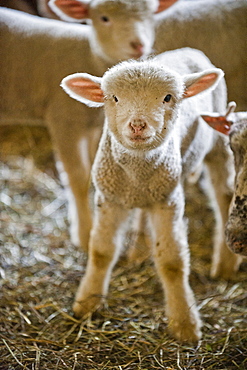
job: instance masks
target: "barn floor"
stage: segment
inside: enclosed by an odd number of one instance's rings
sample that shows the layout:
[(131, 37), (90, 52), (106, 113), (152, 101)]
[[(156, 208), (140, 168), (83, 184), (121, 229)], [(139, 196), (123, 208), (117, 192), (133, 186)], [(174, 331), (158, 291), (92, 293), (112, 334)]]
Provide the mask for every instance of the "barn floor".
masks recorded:
[(63, 189), (55, 173), (49, 137), (43, 129), (5, 129), (0, 130), (0, 269), (1, 279), (0, 308), (0, 370), (85, 370), (144, 370), (159, 369), (200, 370), (205, 369), (220, 370), (247, 369), (247, 283), (246, 279), (247, 263), (243, 263), (233, 282), (214, 281), (209, 277), (213, 220), (212, 213), (205, 197), (197, 185), (188, 185), (186, 214), (189, 219), (189, 238), (191, 250), (191, 284), (195, 294), (204, 324), (203, 338), (197, 346), (181, 345), (172, 339), (167, 332), (167, 321), (164, 315), (162, 290), (151, 261), (147, 260), (138, 265), (130, 264), (124, 254), (114, 270), (107, 303), (94, 314), (79, 321), (74, 318), (71, 309), (74, 295), (86, 264), (86, 256), (70, 242), (68, 231), (67, 205)]

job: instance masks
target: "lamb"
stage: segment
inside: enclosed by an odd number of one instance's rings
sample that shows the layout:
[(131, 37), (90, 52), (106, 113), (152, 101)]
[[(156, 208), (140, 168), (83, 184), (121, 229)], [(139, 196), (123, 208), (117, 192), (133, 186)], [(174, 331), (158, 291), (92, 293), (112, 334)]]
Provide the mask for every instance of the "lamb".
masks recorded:
[[(98, 143), (103, 123), (103, 112), (96, 112), (66, 99), (59, 90), (58, 84), (64, 76), (80, 70), (100, 76), (111, 66), (121, 60), (146, 56), (151, 52), (154, 40), (154, 30), (156, 18), (161, 12), (172, 4), (176, 0), (146, 0), (140, 1), (120, 0), (116, 2), (108, 0), (74, 1), (52, 0), (52, 9), (63, 18), (70, 21), (75, 20), (79, 22), (89, 18), (93, 21), (91, 26), (66, 24), (32, 17), (10, 10), (0, 9), (0, 47), (4, 57), (0, 61), (0, 73), (1, 79), (0, 90), (2, 98), (0, 105), (0, 124), (30, 124), (47, 125), (56, 151), (64, 168), (63, 180), (68, 192), (71, 240), (74, 244), (80, 245), (87, 251), (89, 231), (91, 227), (91, 214), (88, 203), (88, 187), (91, 165)], [(225, 5), (221, 10), (226, 13), (226, 28), (221, 30), (215, 49), (220, 49), (223, 37), (231, 40), (232, 26), (242, 23), (242, 14), (235, 22), (235, 13), (231, 14), (231, 9), (235, 9), (230, 0), (227, 0), (228, 12)], [(160, 43), (167, 39), (167, 33), (162, 28), (158, 17), (156, 34), (159, 39), (156, 44), (157, 52), (162, 45), (163, 51), (170, 46)], [(239, 64), (234, 72), (234, 88), (241, 86), (244, 74), (239, 73), (240, 81), (235, 74), (240, 68)], [(240, 52), (234, 52), (234, 61), (237, 56), (242, 60), (241, 43), (238, 39), (238, 43), (234, 42), (234, 47), (240, 46)], [(232, 55), (222, 60), (233, 60)], [(228, 47), (223, 49), (227, 53), (229, 49), (234, 50)], [(244, 13), (244, 4), (240, 1), (241, 5)], [(207, 9), (207, 1), (202, 8)], [(165, 16), (164, 23), (168, 21)], [(231, 19), (230, 26), (227, 22)]]
[(229, 136), (231, 149), (233, 150), (235, 162), (235, 173), (236, 171), (234, 193), (230, 209), (229, 217), (227, 222), (225, 231), (227, 244), (230, 249), (235, 253), (247, 256), (247, 112), (241, 112), (233, 113), (236, 106), (235, 102), (229, 103), (227, 113), (223, 116), (219, 114), (203, 114), (202, 117), (210, 126), (222, 133)]
[(247, 0), (224, 0), (210, 1), (206, 0), (196, 1), (181, 1), (173, 0), (174, 5), (166, 11), (157, 14), (155, 18), (156, 30), (154, 49), (157, 53), (184, 47), (189, 47), (198, 49), (204, 52), (211, 62), (224, 71), (228, 89), (229, 99), (237, 102), (238, 110), (247, 110), (246, 85), (247, 60), (246, 56), (247, 4)]
[(168, 325), (171, 332), (178, 340), (196, 342), (201, 336), (201, 323), (194, 296), (189, 284), (189, 254), (184, 216), (184, 180), (204, 163), (213, 179), (219, 210), (216, 206), (218, 239), (215, 245), (214, 262), (215, 275), (228, 276), (238, 267), (239, 258), (225, 246), (223, 225), (225, 222), (231, 197), (234, 178), (232, 153), (226, 144), (226, 139), (208, 126), (200, 117), (201, 109), (211, 111), (223, 111), (226, 104), (226, 90), (222, 70), (215, 68), (200, 51), (186, 48), (164, 53), (147, 61), (124, 61), (107, 71), (102, 78), (84, 73), (77, 73), (67, 76), (62, 82), (63, 89), (73, 98), (91, 107), (104, 106), (106, 117), (103, 132), (92, 169), (92, 178), (95, 188), (94, 202), (95, 206), (93, 225), (90, 235), (88, 264), (76, 295), (73, 311), (79, 317), (93, 310), (100, 304), (100, 299), (107, 294), (111, 272), (120, 255), (127, 219), (135, 209), (139, 209), (146, 214), (151, 234), (154, 259), (166, 296), (166, 312), (169, 321)]
[(91, 163), (96, 151), (103, 124), (103, 113), (89, 108), (71, 100), (59, 88), (61, 79), (69, 74), (82, 69), (86, 72), (100, 76), (111, 66), (119, 61), (148, 55), (151, 51), (154, 39), (153, 14), (158, 5), (158, 1), (144, 0), (140, 2), (134, 2), (127, 0), (120, 0), (116, 2), (106, 0), (87, 2), (55, 0), (56, 6), (60, 8), (60, 14), (64, 11), (69, 14), (75, 10), (74, 16), (81, 19), (92, 18), (92, 25), (70, 24), (63, 22), (36, 17), (10, 9), (0, 8), (0, 48), (3, 56), (0, 60), (0, 93), (1, 97), (0, 108), (0, 125), (14, 124), (47, 125), (56, 151), (64, 169), (64, 174), (63, 178), (68, 192), (72, 242), (87, 250), (89, 233), (91, 226), (91, 213), (88, 201), (88, 185), (90, 178)]

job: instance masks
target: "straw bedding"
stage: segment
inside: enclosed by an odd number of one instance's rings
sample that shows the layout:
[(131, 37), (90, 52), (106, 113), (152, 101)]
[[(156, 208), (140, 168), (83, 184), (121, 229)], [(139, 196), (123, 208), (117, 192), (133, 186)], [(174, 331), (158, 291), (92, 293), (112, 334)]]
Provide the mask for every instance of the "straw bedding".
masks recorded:
[(108, 298), (101, 309), (79, 321), (74, 318), (71, 309), (74, 295), (86, 264), (86, 257), (79, 248), (74, 247), (69, 240), (67, 214), (67, 205), (63, 189), (57, 177), (48, 134), (43, 128), (5, 128), (0, 131), (0, 264), (1, 283), (0, 304), (0, 370), (58, 370), (63, 369), (78, 370), (82, 369), (97, 370), (141, 370), (161, 369), (198, 370), (209, 369), (226, 370), (247, 368), (247, 317), (246, 306), (247, 300), (246, 261), (233, 282), (213, 281), (209, 276), (211, 253), (213, 217), (206, 198), (198, 186), (187, 186), (187, 199), (186, 214), (189, 219), (189, 237), (191, 252), (191, 284), (196, 296), (204, 324), (203, 338), (197, 346), (181, 345), (168, 335), (163, 306), (163, 293), (152, 262), (147, 260), (139, 264), (129, 263), (124, 253), (114, 270)]

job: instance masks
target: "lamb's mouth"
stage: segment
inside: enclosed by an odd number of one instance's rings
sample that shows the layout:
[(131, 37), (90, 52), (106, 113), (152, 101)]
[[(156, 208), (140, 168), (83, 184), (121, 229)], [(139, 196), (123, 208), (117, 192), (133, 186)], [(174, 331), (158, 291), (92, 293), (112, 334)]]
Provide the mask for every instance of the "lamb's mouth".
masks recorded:
[(132, 136), (128, 138), (133, 142), (144, 142), (149, 140), (150, 138), (151, 140), (151, 136), (143, 137), (145, 136), (138, 135), (136, 136)]
[(138, 52), (140, 53), (135, 53), (129, 54), (129, 58), (134, 59), (138, 59), (142, 57), (143, 55), (144, 57), (144, 53), (142, 52)]

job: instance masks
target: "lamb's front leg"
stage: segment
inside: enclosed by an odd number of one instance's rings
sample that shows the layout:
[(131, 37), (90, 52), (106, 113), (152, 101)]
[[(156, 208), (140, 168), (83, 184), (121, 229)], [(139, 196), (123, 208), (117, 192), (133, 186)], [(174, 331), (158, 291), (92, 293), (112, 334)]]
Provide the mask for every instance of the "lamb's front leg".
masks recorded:
[(77, 317), (80, 317), (87, 313), (95, 310), (99, 304), (102, 297), (107, 295), (109, 283), (112, 270), (117, 261), (122, 247), (121, 228), (127, 217), (127, 212), (119, 207), (108, 203), (100, 203), (96, 207), (92, 230), (91, 231), (89, 245), (89, 256), (85, 274), (81, 281), (80, 285), (78, 289), (73, 307), (73, 311)]
[(189, 277), (190, 267), (186, 225), (183, 219), (184, 209), (184, 199), (182, 189), (177, 189), (176, 194), (174, 198), (169, 205), (157, 205), (151, 214), (151, 218), (153, 225), (155, 242), (154, 251), (154, 256), (157, 269), (165, 292), (166, 304), (166, 312), (168, 319), (168, 326), (172, 335), (181, 341), (197, 342), (201, 336), (201, 323), (193, 292), (189, 284)]

